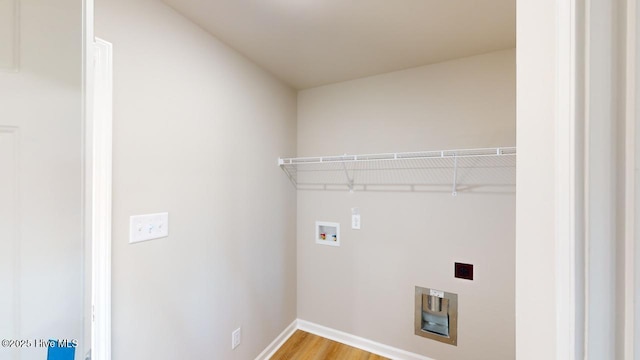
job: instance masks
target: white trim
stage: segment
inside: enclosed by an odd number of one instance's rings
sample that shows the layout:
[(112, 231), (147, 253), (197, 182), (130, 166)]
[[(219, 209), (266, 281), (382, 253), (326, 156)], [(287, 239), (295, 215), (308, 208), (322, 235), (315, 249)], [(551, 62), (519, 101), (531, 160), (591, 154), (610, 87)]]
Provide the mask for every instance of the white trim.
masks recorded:
[(268, 345), (254, 360), (267, 360), (271, 358), (275, 353), (294, 333), (298, 328), (298, 320), (296, 319), (280, 334), (276, 338), (273, 342)]
[(583, 36), (577, 29), (582, 20), (578, 1), (557, 1), (557, 31), (556, 58), (557, 68), (556, 137), (555, 141), (556, 151), (556, 214), (557, 218), (556, 237), (556, 346), (556, 359), (565, 359), (570, 360), (583, 358), (584, 338), (584, 285), (584, 251), (581, 251), (583, 242), (583, 223), (581, 210), (584, 203), (582, 159), (584, 155), (581, 124), (581, 109), (584, 109), (584, 98), (580, 96), (578, 85), (582, 82), (580, 60), (584, 52), (579, 37)]
[[(617, 200), (616, 141), (618, 121), (616, 99), (620, 90), (617, 57), (620, 53), (616, 39), (621, 37), (616, 31), (617, 8), (620, 4), (613, 1), (584, 1), (573, 0), (557, 2), (557, 39), (556, 150), (556, 286), (556, 359), (613, 358), (617, 351), (615, 313), (610, 305), (618, 303), (616, 287), (616, 254)], [(630, 353), (627, 345), (624, 352)]]
[[(20, 150), (20, 128), (12, 126), (4, 126), (0, 125), (0, 139), (4, 136), (11, 136), (12, 148), (10, 151), (13, 153), (9, 172), (3, 169), (3, 177), (7, 178), (11, 174), (10, 187), (12, 191), (9, 204), (12, 208), (13, 215), (8, 223), (9, 242), (3, 241), (3, 251), (9, 251), (11, 255), (13, 281), (11, 287), (12, 301), (9, 305), (13, 313), (12, 318), (8, 321), (13, 323), (12, 331), (5, 336), (15, 336), (16, 340), (22, 334), (21, 317), (22, 313), (21, 281), (21, 256), (22, 251), (21, 240), (21, 230), (19, 225), (20, 215), (19, 205), (20, 203), (20, 176), (19, 172)], [(18, 349), (9, 349), (7, 355), (7, 359), (20, 360), (20, 354)]]
[(20, 71), (20, 58), (21, 26), (21, 22), (20, 1), (16, 0), (10, 0), (12, 4), (13, 8), (12, 20), (13, 24), (13, 28), (12, 45), (12, 55), (11, 64), (7, 67), (0, 67), (0, 72), (7, 73), (16, 73)]
[(269, 360), (283, 344), (298, 330), (304, 331), (331, 340), (391, 359), (396, 360), (434, 360), (436, 359), (413, 353), (387, 345), (320, 325), (315, 323), (299, 319), (296, 319), (270, 344), (257, 356), (255, 360)]
[(96, 38), (95, 43), (95, 69), (93, 143), (93, 214), (92, 221), (93, 235), (92, 258), (92, 311), (92, 360), (111, 360), (111, 227), (112, 181), (112, 44)]
[(92, 222), (94, 201), (93, 190), (93, 150), (94, 142), (93, 128), (94, 118), (93, 114), (94, 88), (94, 0), (82, 0), (82, 122), (82, 221), (82, 233), (83, 268), (82, 273), (84, 298), (82, 311), (84, 315), (83, 328), (83, 340), (79, 350), (84, 358), (90, 357), (93, 341), (92, 308), (91, 303), (94, 289), (93, 282), (92, 254), (93, 228)]
[(619, 292), (616, 288), (616, 275), (617, 217), (619, 216), (617, 203), (617, 150), (616, 141), (618, 121), (618, 107), (617, 98), (620, 92), (618, 76), (618, 50), (616, 24), (617, 19), (616, 2), (612, 0), (605, 1), (588, 1), (585, 26), (586, 32), (586, 65), (585, 69), (586, 101), (585, 123), (586, 129), (585, 155), (586, 225), (586, 350), (585, 357), (591, 359), (616, 359), (616, 318), (615, 305), (619, 305)]
[(413, 353), (357, 336), (333, 329), (304, 320), (298, 319), (298, 329), (350, 346), (364, 350), (368, 352), (392, 359), (397, 360), (435, 360), (425, 356)]
[(628, 0), (627, 4), (626, 31), (626, 69), (625, 126), (625, 162), (625, 232), (625, 260), (624, 319), (624, 359), (631, 360), (635, 359), (638, 325), (638, 321), (636, 309), (635, 285), (636, 279), (636, 265), (639, 260), (636, 253), (635, 236), (636, 196), (635, 189), (636, 185), (635, 166), (637, 145), (635, 132), (636, 118), (637, 75), (636, 71), (638, 58), (637, 53), (638, 30), (637, 25), (637, 4), (635, 0)]
[(625, 197), (627, 201), (625, 211), (626, 216), (625, 243), (625, 360), (640, 360), (640, 248), (638, 227), (640, 216), (638, 209), (640, 202), (638, 186), (640, 180), (637, 176), (640, 146), (640, 134), (637, 130), (640, 126), (640, 91), (638, 87), (640, 83), (640, 72), (638, 68), (640, 61), (640, 27), (637, 22), (640, 15), (640, 8), (636, 0), (628, 0), (627, 5), (627, 64), (626, 75), (627, 85), (626, 142), (626, 192)]

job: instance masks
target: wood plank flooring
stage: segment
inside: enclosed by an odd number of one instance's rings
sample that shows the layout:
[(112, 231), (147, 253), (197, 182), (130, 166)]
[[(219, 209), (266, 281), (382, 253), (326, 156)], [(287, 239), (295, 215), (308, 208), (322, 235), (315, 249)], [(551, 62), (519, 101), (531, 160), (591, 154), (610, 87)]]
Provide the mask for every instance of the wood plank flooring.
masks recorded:
[(312, 334), (299, 330), (297, 330), (282, 346), (274, 355), (270, 360), (387, 360), (389, 359), (377, 355)]

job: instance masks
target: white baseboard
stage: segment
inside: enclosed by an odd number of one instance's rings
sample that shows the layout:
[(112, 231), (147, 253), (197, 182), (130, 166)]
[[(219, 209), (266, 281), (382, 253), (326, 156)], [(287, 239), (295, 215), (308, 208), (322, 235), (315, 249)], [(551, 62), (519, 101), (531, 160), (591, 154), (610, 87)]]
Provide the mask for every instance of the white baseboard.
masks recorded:
[(271, 358), (275, 353), (291, 336), (298, 328), (297, 325), (298, 320), (296, 319), (286, 328), (285, 328), (283, 332), (277, 336), (275, 340), (270, 344), (257, 356), (255, 360), (267, 360)]
[(255, 360), (269, 360), (275, 353), (291, 336), (297, 329), (310, 333), (353, 347), (394, 360), (434, 360), (434, 359), (383, 344), (367, 339), (300, 319), (296, 319), (266, 348), (257, 356)]
[(434, 359), (383, 344), (367, 339), (330, 328), (310, 322), (304, 320), (298, 319), (296, 328), (316, 335), (357, 348), (364, 350), (368, 352), (392, 359), (397, 360), (434, 360)]

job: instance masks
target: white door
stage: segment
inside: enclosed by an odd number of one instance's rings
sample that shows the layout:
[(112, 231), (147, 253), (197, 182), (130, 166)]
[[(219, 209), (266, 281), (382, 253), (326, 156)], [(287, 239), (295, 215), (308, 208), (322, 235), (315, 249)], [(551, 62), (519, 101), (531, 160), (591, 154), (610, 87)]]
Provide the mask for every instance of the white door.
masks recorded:
[(0, 338), (3, 342), (0, 348), (0, 360), (46, 360), (48, 340), (78, 341), (76, 359), (82, 359), (83, 310), (82, 181), (82, 0), (0, 0)]

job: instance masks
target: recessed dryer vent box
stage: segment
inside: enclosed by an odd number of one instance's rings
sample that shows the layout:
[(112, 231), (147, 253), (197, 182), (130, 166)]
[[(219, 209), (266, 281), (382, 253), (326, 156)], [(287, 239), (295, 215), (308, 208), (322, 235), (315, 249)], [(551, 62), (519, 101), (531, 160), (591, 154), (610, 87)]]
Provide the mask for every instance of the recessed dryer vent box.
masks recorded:
[(316, 223), (315, 239), (317, 244), (327, 245), (332, 246), (340, 246), (340, 224), (338, 223), (318, 221)]
[(457, 294), (450, 293), (433, 289), (419, 287), (415, 286), (415, 334), (424, 337), (452, 345), (457, 346), (457, 321), (458, 317)]
[(469, 280), (473, 280), (474, 278), (473, 265), (471, 264), (460, 263), (456, 262), (454, 266), (455, 272), (455, 277), (457, 278)]

